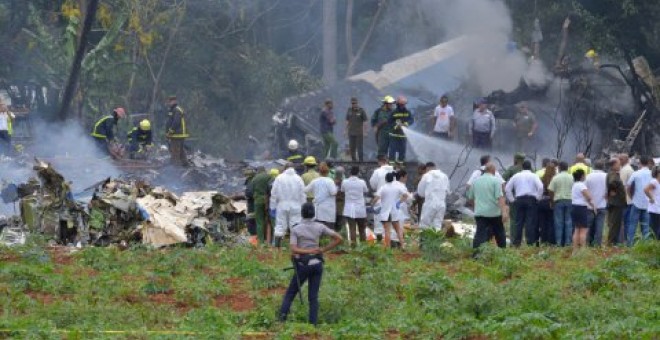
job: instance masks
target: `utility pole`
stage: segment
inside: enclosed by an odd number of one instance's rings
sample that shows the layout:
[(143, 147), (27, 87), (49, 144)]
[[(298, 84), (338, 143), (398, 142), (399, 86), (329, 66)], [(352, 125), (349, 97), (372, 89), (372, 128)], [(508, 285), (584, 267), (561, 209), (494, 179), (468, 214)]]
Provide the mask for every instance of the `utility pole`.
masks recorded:
[(331, 86), (337, 81), (337, 0), (323, 0), (323, 22), (322, 27), (323, 39), (323, 80), (326, 85)]

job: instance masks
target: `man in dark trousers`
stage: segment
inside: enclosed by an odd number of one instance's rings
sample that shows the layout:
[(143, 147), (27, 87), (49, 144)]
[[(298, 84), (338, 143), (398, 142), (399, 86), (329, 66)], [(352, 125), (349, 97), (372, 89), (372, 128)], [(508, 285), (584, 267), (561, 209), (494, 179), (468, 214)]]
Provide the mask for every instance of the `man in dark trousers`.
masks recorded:
[(346, 119), (346, 129), (345, 134), (349, 140), (349, 148), (352, 161), (364, 161), (363, 152), (363, 141), (364, 137), (367, 133), (367, 115), (364, 109), (359, 106), (357, 97), (353, 97), (351, 100), (351, 107), (347, 110)]
[(623, 213), (627, 206), (625, 187), (620, 175), (621, 167), (620, 159), (614, 158), (610, 160), (609, 167), (610, 169), (607, 175), (607, 188), (608, 192), (607, 201), (607, 217), (608, 229), (607, 244), (611, 246), (619, 244), (623, 241), (620, 236), (623, 218)]
[(528, 245), (538, 245), (539, 235), (537, 225), (537, 219), (538, 203), (543, 194), (544, 188), (540, 178), (532, 171), (531, 161), (525, 160), (522, 164), (522, 171), (516, 174), (507, 181), (505, 189), (507, 198), (514, 204), (516, 211), (515, 227), (512, 231), (513, 245), (516, 247), (521, 246), (523, 230), (525, 231), (525, 237)]
[(389, 158), (391, 162), (403, 164), (404, 161), (405, 163), (407, 138), (404, 132), (403, 128), (411, 125), (415, 122), (411, 112), (406, 108), (407, 98), (403, 96), (399, 96), (396, 103), (396, 107), (390, 116), (388, 124), (390, 129), (390, 137)]
[(504, 229), (504, 225), (508, 220), (508, 212), (502, 188), (501, 180), (495, 176), (497, 167), (494, 163), (487, 163), (484, 170), (484, 174), (476, 179), (472, 184), (468, 191), (467, 198), (474, 201), (475, 213), (475, 217), (477, 228), (473, 242), (473, 246), (476, 250), (482, 244), (488, 242), (494, 234), (498, 247), (502, 248), (506, 248), (506, 234)]
[[(279, 313), (279, 320), (283, 322), (286, 321), (292, 303), (296, 296), (301, 290), (303, 284), (308, 281), (309, 324), (318, 325), (318, 310), (319, 308), (318, 297), (323, 271), (323, 254), (339, 245), (343, 240), (339, 233), (336, 232), (321, 223), (314, 221), (315, 211), (313, 203), (304, 203), (301, 208), (302, 220), (298, 225), (291, 229), (290, 244), (292, 255), (292, 260), (294, 267), (294, 273), (284, 297)], [(323, 235), (332, 237), (333, 241), (329, 245), (322, 247), (319, 246), (319, 240)]]
[(166, 127), (166, 136), (169, 142), (169, 148), (172, 163), (178, 165), (187, 166), (187, 159), (184, 142), (189, 136), (186, 124), (185, 114), (183, 109), (178, 104), (176, 96), (170, 96), (168, 99), (168, 119)]
[(383, 97), (382, 106), (373, 113), (371, 120), (371, 124), (375, 132), (375, 137), (378, 148), (377, 156), (387, 156), (389, 147), (389, 135), (390, 131), (388, 125), (389, 119), (393, 111), (392, 106), (395, 102), (394, 98), (390, 95)]
[(336, 123), (336, 119), (333, 110), (333, 103), (331, 99), (326, 99), (324, 103), (324, 107), (321, 113), (319, 118), (320, 126), (320, 132), (323, 138), (324, 150), (323, 159), (328, 159), (326, 158), (334, 159), (337, 157), (338, 149), (338, 144), (335, 138), (334, 133), (334, 126)]

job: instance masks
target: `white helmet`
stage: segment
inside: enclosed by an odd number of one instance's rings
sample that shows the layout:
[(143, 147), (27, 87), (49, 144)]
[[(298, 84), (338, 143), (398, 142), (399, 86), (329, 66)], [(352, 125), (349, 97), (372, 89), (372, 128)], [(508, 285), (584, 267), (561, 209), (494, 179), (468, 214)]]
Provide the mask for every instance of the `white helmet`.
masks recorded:
[(288, 144), (288, 149), (292, 151), (294, 151), (298, 149), (299, 145), (299, 143), (295, 140), (290, 140)]

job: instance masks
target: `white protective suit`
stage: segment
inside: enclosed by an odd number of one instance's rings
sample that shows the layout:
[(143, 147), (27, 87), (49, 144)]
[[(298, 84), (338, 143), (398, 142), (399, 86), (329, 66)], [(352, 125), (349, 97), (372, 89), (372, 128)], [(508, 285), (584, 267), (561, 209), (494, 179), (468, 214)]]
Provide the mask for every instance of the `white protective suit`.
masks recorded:
[(301, 222), (301, 207), (306, 201), (306, 197), (304, 191), (305, 187), (302, 178), (298, 176), (292, 167), (286, 170), (274, 180), (271, 193), (270, 206), (276, 208), (276, 224), (274, 234), (275, 237), (284, 237), (288, 229)]
[(420, 228), (433, 228), (437, 230), (441, 229), (446, 209), (446, 198), (449, 191), (449, 178), (440, 170), (431, 170), (424, 175), (420, 181), (418, 187), (418, 196), (425, 198), (420, 219)]
[[(372, 190), (377, 192), (386, 182), (385, 178), (387, 174), (393, 172), (394, 170), (393, 166), (389, 165), (383, 165), (376, 169), (373, 173), (369, 181), (369, 184)], [(384, 231), (382, 223), (378, 218), (374, 218), (374, 233), (378, 235), (382, 235)]]
[(336, 217), (336, 203), (337, 187), (333, 180), (327, 177), (320, 177), (311, 181), (309, 185), (305, 189), (305, 193), (313, 193), (314, 200), (313, 201), (315, 208), (315, 220), (318, 221), (331, 223), (335, 223)]

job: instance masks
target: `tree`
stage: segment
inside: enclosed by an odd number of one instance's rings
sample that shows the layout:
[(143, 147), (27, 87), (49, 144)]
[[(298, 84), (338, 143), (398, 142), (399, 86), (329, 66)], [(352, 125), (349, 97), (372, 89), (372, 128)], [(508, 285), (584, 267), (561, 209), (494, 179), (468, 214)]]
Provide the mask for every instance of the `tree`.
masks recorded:
[(326, 85), (333, 85), (337, 79), (337, 0), (323, 0), (323, 80)]

